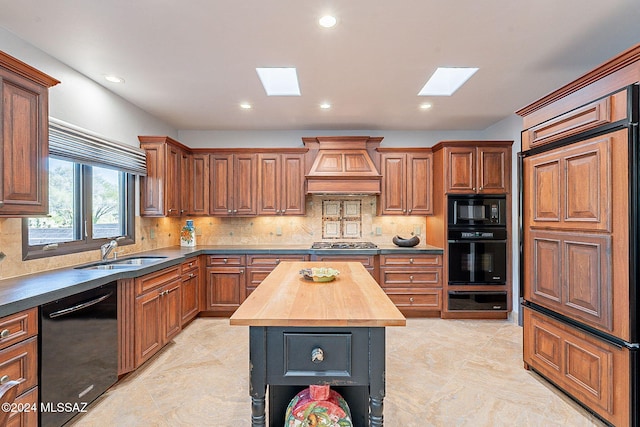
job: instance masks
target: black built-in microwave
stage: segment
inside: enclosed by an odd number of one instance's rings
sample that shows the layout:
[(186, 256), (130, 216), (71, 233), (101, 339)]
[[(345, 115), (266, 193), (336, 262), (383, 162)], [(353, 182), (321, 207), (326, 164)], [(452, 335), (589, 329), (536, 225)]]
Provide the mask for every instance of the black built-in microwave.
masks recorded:
[(505, 196), (469, 195), (457, 195), (448, 197), (448, 223), (450, 227), (463, 226), (506, 226), (506, 200)]

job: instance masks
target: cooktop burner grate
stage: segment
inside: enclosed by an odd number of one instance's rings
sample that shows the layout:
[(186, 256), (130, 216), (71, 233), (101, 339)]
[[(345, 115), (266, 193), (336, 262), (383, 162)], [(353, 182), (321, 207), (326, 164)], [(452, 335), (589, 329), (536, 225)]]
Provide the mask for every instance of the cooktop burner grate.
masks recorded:
[(313, 242), (311, 249), (376, 249), (379, 247), (377, 245), (371, 242), (343, 242)]

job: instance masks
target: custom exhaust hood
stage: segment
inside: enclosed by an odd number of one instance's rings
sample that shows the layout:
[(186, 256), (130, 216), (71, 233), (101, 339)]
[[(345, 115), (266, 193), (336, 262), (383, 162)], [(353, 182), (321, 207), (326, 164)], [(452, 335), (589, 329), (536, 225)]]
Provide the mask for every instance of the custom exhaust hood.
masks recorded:
[(320, 137), (302, 138), (305, 146), (310, 149), (307, 154), (310, 168), (306, 175), (307, 181), (307, 194), (361, 195), (371, 195), (380, 194), (381, 184), (381, 176), (379, 172), (379, 154), (376, 150), (382, 141), (383, 137), (355, 136), (332, 136), (330, 137)]

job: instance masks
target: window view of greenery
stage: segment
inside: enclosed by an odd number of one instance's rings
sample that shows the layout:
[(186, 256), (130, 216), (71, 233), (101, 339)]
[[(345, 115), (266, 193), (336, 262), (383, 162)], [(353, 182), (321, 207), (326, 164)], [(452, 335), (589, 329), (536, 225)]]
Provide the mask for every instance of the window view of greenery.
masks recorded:
[[(28, 223), (29, 246), (78, 241), (85, 240), (85, 235), (90, 229), (92, 239), (111, 238), (126, 234), (124, 223), (125, 213), (124, 172), (93, 166), (88, 166), (60, 159), (49, 158), (49, 216), (41, 218), (29, 218)], [(90, 193), (90, 197), (82, 197), (88, 187)]]

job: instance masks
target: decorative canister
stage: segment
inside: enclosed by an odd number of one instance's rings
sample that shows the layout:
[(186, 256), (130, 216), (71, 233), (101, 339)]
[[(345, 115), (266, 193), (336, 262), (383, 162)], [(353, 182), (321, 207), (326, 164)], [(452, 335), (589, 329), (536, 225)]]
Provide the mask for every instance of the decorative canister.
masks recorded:
[(186, 225), (182, 227), (180, 234), (180, 245), (183, 246), (192, 247), (196, 246), (195, 228), (193, 224), (193, 220), (187, 220)]
[(352, 427), (351, 414), (347, 404), (340, 394), (333, 390), (330, 390), (330, 385), (310, 385), (310, 387), (303, 390), (296, 395), (290, 402), (286, 411), (284, 427)]

